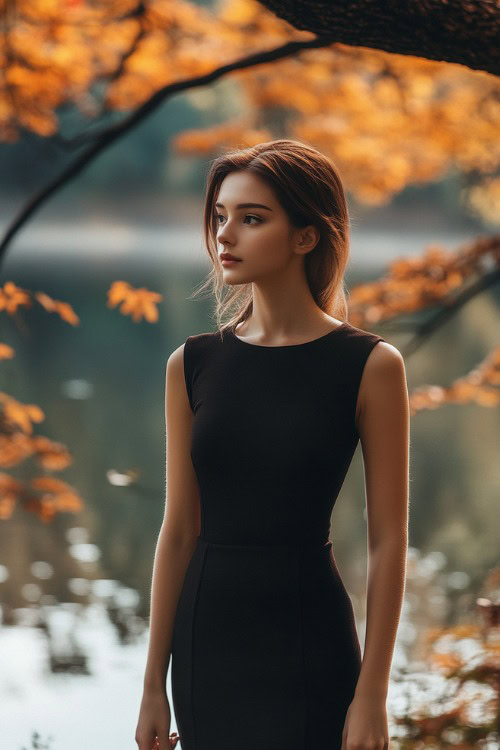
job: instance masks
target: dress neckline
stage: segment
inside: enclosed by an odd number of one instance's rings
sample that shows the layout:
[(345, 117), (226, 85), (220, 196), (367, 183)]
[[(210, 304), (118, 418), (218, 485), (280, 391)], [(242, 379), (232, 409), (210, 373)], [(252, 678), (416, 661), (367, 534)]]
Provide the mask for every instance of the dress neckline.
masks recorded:
[(229, 332), (235, 340), (244, 346), (260, 349), (276, 349), (280, 350), (285, 349), (295, 349), (308, 346), (322, 341), (343, 329), (350, 324), (345, 320), (343, 323), (320, 337), (304, 342), (296, 344), (274, 345), (264, 345), (251, 343), (245, 341), (235, 334), (233, 330), (229, 328)]

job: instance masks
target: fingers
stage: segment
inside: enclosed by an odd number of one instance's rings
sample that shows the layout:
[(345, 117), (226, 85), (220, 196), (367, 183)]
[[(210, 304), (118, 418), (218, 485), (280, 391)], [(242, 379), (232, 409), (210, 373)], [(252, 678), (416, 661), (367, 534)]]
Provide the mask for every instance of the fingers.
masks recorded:
[(147, 739), (143, 737), (136, 737), (136, 741), (138, 746), (138, 750), (172, 750), (176, 745), (180, 738), (177, 733), (173, 733), (168, 737), (168, 732), (156, 730), (153, 735), (154, 739), (151, 739), (151, 734)]
[(181, 737), (175, 732), (169, 733), (168, 739), (164, 738), (166, 737), (165, 733), (161, 733), (160, 736), (156, 735), (151, 750), (173, 750), (176, 746)]

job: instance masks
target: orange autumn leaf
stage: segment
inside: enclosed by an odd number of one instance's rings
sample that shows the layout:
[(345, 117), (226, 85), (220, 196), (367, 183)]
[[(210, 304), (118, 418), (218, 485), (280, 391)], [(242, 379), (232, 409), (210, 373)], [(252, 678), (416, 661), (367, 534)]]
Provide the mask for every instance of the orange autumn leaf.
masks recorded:
[(70, 487), (67, 482), (49, 475), (47, 476), (42, 476), (34, 477), (30, 480), (30, 484), (33, 488), (47, 492), (54, 493), (67, 491)]
[(3, 493), (18, 491), (22, 485), (21, 481), (4, 472), (0, 472), (0, 494), (5, 494)]
[(15, 432), (0, 434), (0, 467), (9, 467), (14, 466), (33, 454), (32, 437), (22, 432)]
[(120, 304), (120, 311), (124, 314), (130, 314), (134, 322), (136, 322), (143, 318), (152, 323), (157, 322), (159, 315), (156, 303), (163, 299), (163, 295), (151, 291), (144, 287), (138, 288), (134, 288), (127, 282), (119, 280), (113, 283), (108, 291), (108, 307), (115, 307)]
[(18, 307), (22, 306), (31, 308), (32, 304), (29, 294), (26, 290), (20, 288), (11, 281), (7, 281), (0, 289), (0, 311), (4, 309), (7, 313), (12, 314), (16, 312)]
[(7, 520), (11, 518), (17, 501), (17, 497), (11, 493), (2, 494), (0, 496), (0, 520)]
[(436, 409), (447, 403), (453, 403), (462, 404), (471, 402), (484, 407), (494, 407), (500, 404), (500, 347), (496, 347), (486, 356), (484, 360), (464, 376), (458, 378), (447, 387), (432, 385), (422, 385), (413, 389), (409, 396), (410, 410), (411, 416), (425, 409)]
[(75, 513), (79, 511), (83, 508), (83, 500), (74, 492), (58, 493), (55, 498), (56, 510), (59, 512), (70, 512)]
[(81, 498), (74, 492), (67, 492), (63, 493), (58, 493), (53, 495), (47, 494), (37, 497), (33, 496), (28, 498), (23, 504), (26, 510), (35, 514), (44, 522), (49, 522), (59, 512), (70, 512), (75, 513), (81, 510), (83, 504)]
[(52, 471), (59, 471), (68, 467), (72, 462), (72, 454), (63, 444), (49, 439), (43, 436), (34, 436), (32, 439), (33, 452), (38, 463), (45, 469)]
[(76, 512), (82, 509), (82, 501), (75, 490), (65, 481), (49, 476), (33, 477), (28, 484), (35, 489), (44, 491), (41, 497), (46, 503), (52, 503), (56, 511), (65, 511)]
[(44, 420), (45, 416), (41, 408), (35, 404), (24, 404), (18, 401), (4, 392), (0, 392), (0, 403), (3, 403), (3, 417), (6, 422), (19, 428), (26, 433), (31, 434), (33, 430), (32, 422), (38, 423)]
[(11, 517), (18, 499), (18, 497), (22, 491), (22, 482), (3, 472), (0, 472), (0, 520), (6, 520)]
[(48, 476), (35, 477), (28, 482), (24, 483), (4, 473), (0, 473), (0, 520), (7, 520), (11, 517), (16, 504), (20, 503), (24, 509), (37, 515), (42, 521), (47, 522), (51, 520), (57, 512), (70, 512), (74, 513), (80, 511), (83, 505), (82, 500), (74, 488), (64, 481)]
[(2, 342), (0, 342), (0, 360), (5, 359), (12, 359), (15, 355), (15, 350), (9, 345)]
[(49, 312), (57, 312), (61, 318), (72, 325), (77, 325), (80, 321), (75, 312), (69, 303), (53, 299), (48, 295), (42, 292), (35, 292), (34, 296), (41, 305)]

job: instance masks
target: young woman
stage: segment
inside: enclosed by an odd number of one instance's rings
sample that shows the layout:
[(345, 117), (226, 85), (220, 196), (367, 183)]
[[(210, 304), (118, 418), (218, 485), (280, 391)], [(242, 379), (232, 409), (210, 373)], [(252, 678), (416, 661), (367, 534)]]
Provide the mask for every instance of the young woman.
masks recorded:
[[(389, 746), (386, 696), (405, 583), (409, 478), (409, 411), (405, 369), (401, 353), (381, 337), (347, 323), (344, 277), (349, 251), (348, 213), (342, 182), (332, 161), (302, 141), (276, 140), (220, 156), (212, 163), (207, 180), (204, 225), (207, 246), (213, 266), (207, 281), (216, 297), (217, 331), (192, 335), (169, 356), (166, 369), (167, 503), (154, 561), (149, 648), (136, 739), (140, 750), (166, 749), (177, 740), (169, 735), (171, 713), (166, 694), (166, 672), (172, 655), (172, 694), (182, 750), (382, 750)], [(359, 439), (362, 445), (366, 491), (369, 557), (366, 636), (362, 659), (352, 605), (336, 564), (329, 535), (331, 514)]]

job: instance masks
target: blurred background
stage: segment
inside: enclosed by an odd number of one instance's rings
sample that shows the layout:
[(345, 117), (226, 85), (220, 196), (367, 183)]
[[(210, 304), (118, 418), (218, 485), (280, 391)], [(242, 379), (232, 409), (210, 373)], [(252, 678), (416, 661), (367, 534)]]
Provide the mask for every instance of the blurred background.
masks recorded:
[[(310, 39), (255, 2), (178, 4), (176, 18), (150, 15), (144, 39), (126, 56), (141, 21), (117, 16), (107, 27), (94, 23), (100, 4), (68, 3), (64, 17), (41, 3), (37, 23), (21, 13), (11, 24), (13, 59), (4, 58), (7, 75), (0, 106), (0, 219), (2, 230), (0, 332), (2, 420), (0, 459), (0, 733), (4, 750), (133, 748), (145, 664), (152, 564), (165, 501), (164, 387), (166, 359), (190, 335), (215, 329), (211, 297), (190, 298), (210, 269), (201, 234), (204, 181), (210, 160), (227, 148), (282, 137), (300, 137), (331, 156), (344, 179), (351, 219), (351, 259), (347, 277), (351, 323), (381, 334), (405, 355), (412, 410), (410, 536), (407, 589), (396, 646), (389, 700), (392, 736), (400, 747), (451, 745), (493, 747), (498, 740), (498, 667), (493, 658), (497, 643), (500, 576), (498, 564), (499, 413), (498, 156), (499, 83), (495, 76), (463, 66), (337, 44), (244, 70), (171, 95), (92, 156), (86, 150), (171, 82), (200, 76), (231, 60), (296, 39)], [(366, 520), (362, 458), (359, 446), (331, 519), (335, 556), (354, 605), (361, 642), (365, 628)], [(444, 714), (449, 718), (438, 727), (424, 720)]]

